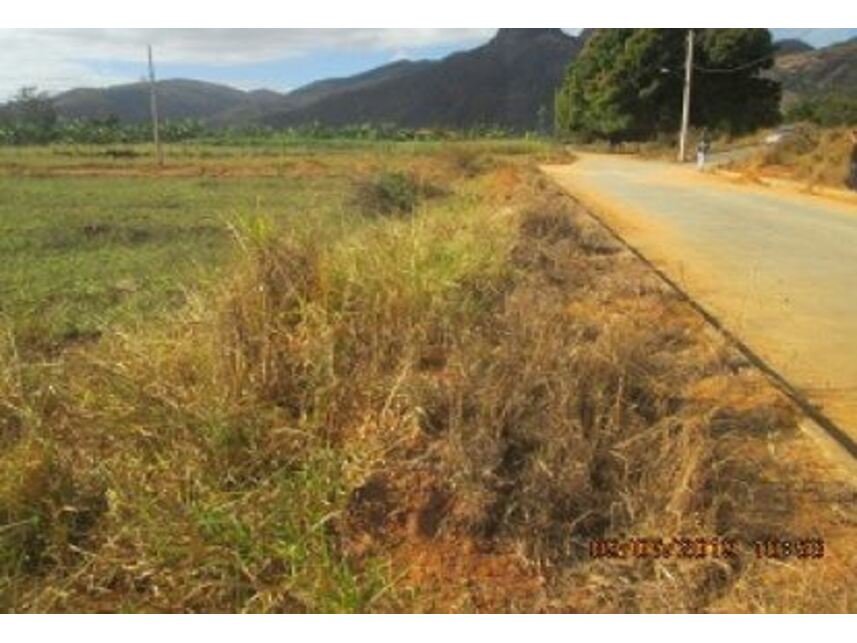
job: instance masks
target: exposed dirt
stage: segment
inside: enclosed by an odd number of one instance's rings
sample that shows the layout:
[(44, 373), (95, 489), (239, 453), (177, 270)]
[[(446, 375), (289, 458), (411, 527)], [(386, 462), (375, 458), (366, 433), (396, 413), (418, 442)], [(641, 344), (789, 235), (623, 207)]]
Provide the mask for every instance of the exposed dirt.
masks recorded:
[(84, 163), (52, 167), (28, 167), (8, 166), (0, 168), (4, 174), (35, 176), (104, 177), (199, 177), (234, 178), (294, 176), (301, 178), (315, 178), (329, 175), (329, 169), (323, 162), (310, 159), (301, 160), (248, 164), (227, 164), (171, 162), (163, 166), (136, 164), (106, 166), (101, 164), (90, 164)]

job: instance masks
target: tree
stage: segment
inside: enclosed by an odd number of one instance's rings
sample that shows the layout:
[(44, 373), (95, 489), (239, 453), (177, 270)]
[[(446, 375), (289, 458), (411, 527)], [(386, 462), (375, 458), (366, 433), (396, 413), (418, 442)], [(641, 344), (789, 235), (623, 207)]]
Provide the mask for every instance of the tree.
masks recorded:
[(44, 143), (49, 141), (53, 138), (57, 121), (57, 116), (51, 100), (46, 93), (38, 91), (36, 87), (23, 87), (7, 105), (4, 109), (4, 120), (9, 128), (13, 133), (15, 143)]
[(780, 113), (781, 88), (777, 82), (761, 77), (761, 72), (773, 66), (774, 48), (770, 32), (766, 29), (707, 29), (700, 33), (700, 54), (697, 59), (694, 83), (697, 88), (692, 105), (692, 117), (695, 123), (733, 134), (745, 133), (760, 127), (772, 125), (779, 121)]
[[(555, 99), (556, 129), (559, 134), (585, 138), (603, 138), (612, 141), (645, 139), (677, 131), (681, 109), (686, 30), (672, 29), (610, 29), (597, 31), (570, 66)], [(770, 33), (763, 29), (713, 29), (698, 31), (691, 121), (697, 125), (737, 133), (776, 122), (781, 91), (776, 83), (759, 77), (759, 72), (772, 64), (773, 48)]]

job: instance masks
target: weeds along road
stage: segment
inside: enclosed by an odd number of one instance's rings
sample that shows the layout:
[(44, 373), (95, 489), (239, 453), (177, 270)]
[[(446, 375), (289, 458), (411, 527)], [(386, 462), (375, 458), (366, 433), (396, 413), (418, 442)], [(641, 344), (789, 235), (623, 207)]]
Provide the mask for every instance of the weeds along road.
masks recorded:
[(741, 185), (700, 173), (693, 168), (617, 156), (583, 155), (572, 165), (542, 167), (547, 174), (596, 213), (619, 234), (688, 293), (817, 406), (844, 431), (857, 440), (857, 205), (757, 186)]

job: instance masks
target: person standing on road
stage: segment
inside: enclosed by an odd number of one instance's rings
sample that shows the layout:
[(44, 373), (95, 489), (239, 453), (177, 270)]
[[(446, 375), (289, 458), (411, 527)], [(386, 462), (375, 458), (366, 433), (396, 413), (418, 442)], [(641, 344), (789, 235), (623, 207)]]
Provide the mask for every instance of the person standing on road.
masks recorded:
[(697, 145), (697, 167), (699, 171), (703, 170), (705, 165), (710, 146), (707, 129), (704, 129), (700, 140)]
[(849, 174), (847, 182), (848, 185), (852, 190), (857, 191), (857, 129), (852, 129), (850, 133), (852, 147), (850, 157), (850, 163)]

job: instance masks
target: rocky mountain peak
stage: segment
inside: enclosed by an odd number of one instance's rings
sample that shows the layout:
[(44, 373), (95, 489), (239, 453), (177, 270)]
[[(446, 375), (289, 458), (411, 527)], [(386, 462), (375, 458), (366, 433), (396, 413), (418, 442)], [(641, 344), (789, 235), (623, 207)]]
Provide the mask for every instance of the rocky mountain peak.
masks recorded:
[(562, 40), (568, 40), (572, 39), (559, 28), (500, 28), (497, 32), (489, 44), (501, 48), (520, 48), (534, 43), (535, 41), (547, 38), (552, 38)]

